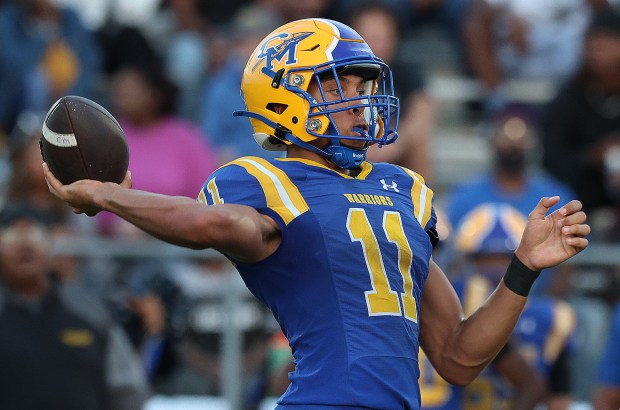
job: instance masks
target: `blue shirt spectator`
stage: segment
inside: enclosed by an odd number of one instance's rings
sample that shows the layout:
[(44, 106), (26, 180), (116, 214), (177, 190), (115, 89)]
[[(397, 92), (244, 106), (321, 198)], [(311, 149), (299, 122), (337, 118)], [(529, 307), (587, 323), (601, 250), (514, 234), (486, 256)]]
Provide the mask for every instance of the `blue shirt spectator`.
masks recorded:
[(30, 1), (15, 2), (0, 7), (0, 91), (0, 130), (10, 133), (19, 112), (26, 109), (33, 110), (47, 110), (54, 100), (65, 94), (74, 94), (88, 97), (92, 95), (96, 79), (100, 66), (100, 55), (98, 46), (92, 33), (85, 28), (74, 11), (56, 6), (51, 0), (34, 2)]
[(205, 134), (210, 138), (209, 143), (216, 147), (221, 153), (221, 162), (227, 162), (241, 156), (258, 156), (266, 158), (274, 158), (281, 155), (281, 153), (264, 151), (253, 139), (253, 129), (248, 118), (242, 117), (233, 117), (232, 112), (245, 109), (244, 101), (239, 89), (246, 61), (262, 38), (280, 24), (279, 16), (272, 10), (266, 7), (258, 5), (252, 5), (240, 9), (235, 15), (231, 27), (220, 33), (229, 42), (230, 51), (223, 65), (211, 75), (205, 84), (201, 101), (200, 123)]
[[(457, 185), (448, 193), (444, 207), (450, 225), (456, 229), (461, 224), (463, 216), (479, 205), (485, 203), (498, 203), (511, 205), (524, 215), (528, 215), (530, 211), (538, 202), (541, 197), (559, 195), (563, 202), (576, 198), (576, 194), (566, 185), (553, 178), (528, 167), (528, 161), (536, 145), (535, 131), (532, 126), (533, 120), (528, 117), (529, 110), (520, 110), (518, 106), (513, 106), (498, 116), (492, 126), (492, 134), (490, 138), (490, 152), (492, 165), (489, 170), (462, 183)], [(546, 270), (535, 284), (534, 291), (549, 290), (552, 285), (557, 297), (566, 292), (567, 281), (563, 280), (561, 284), (551, 283), (552, 275)], [(551, 207), (551, 213), (559, 207)]]

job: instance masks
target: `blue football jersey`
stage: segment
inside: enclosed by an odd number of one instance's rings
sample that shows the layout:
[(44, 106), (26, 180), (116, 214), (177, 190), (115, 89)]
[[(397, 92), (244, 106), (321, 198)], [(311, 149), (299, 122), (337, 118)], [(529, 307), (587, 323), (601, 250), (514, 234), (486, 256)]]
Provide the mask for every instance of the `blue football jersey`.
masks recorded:
[(282, 230), (282, 242), (276, 252), (261, 262), (250, 264), (233, 261), (250, 291), (270, 308), (290, 343), (296, 368), (290, 375), (291, 384), (279, 401), (279, 405), (346, 406), (377, 409), (419, 409), (418, 366), (419, 307), (424, 283), (428, 274), (432, 245), (427, 230), (435, 228), (436, 219), (432, 205), (432, 192), (417, 173), (394, 165), (364, 162), (357, 177), (348, 177), (312, 161), (299, 159), (264, 160), (257, 157), (243, 157), (222, 167), (209, 177), (198, 198), (206, 204), (243, 204), (273, 218)]
[(614, 387), (620, 387), (620, 350), (618, 346), (620, 339), (620, 304), (617, 304), (614, 311), (606, 341), (605, 348), (600, 359), (598, 371), (598, 376), (597, 380), (599, 384)]
[[(550, 298), (530, 297), (513, 333), (512, 347), (521, 354), (527, 362), (545, 377), (549, 377), (553, 366), (563, 349), (570, 349), (576, 322), (573, 309), (565, 302)], [(472, 383), (464, 388), (442, 384), (442, 380), (429, 363), (425, 364), (421, 362), (421, 367), (429, 374), (420, 380), (422, 396), (422, 409), (427, 410), (498, 410), (512, 408), (512, 401), (514, 397), (514, 389), (495, 368), (491, 363)], [(455, 281), (454, 287), (463, 305), (465, 315), (469, 316), (482, 304), (495, 288), (483, 275), (473, 274)], [(428, 385), (424, 384), (426, 380), (431, 381)]]
[(574, 334), (576, 326), (576, 317), (573, 308), (566, 302), (547, 297), (531, 297), (521, 316), (513, 334), (516, 347), (530, 365), (536, 368), (543, 376), (548, 378), (557, 359), (564, 350), (572, 351), (574, 343)]
[(421, 408), (424, 410), (460, 410), (462, 406), (463, 387), (452, 385), (443, 379), (437, 372), (432, 365), (430, 361), (426, 356), (422, 349), (419, 353), (420, 371), (419, 383), (421, 395)]

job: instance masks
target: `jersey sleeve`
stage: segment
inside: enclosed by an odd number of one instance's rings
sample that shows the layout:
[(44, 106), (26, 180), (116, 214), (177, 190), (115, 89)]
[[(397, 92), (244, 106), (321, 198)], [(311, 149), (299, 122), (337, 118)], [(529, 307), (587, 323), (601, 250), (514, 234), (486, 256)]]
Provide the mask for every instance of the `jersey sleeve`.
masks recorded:
[(262, 158), (254, 157), (242, 157), (223, 166), (217, 170), (207, 179), (198, 195), (198, 200), (206, 205), (227, 204), (234, 204), (250, 206), (260, 213), (268, 215), (274, 219), (282, 228), (309, 209), (301, 194), (285, 173)]
[(433, 204), (434, 198), (434, 194), (421, 175), (404, 167), (400, 167), (405, 174), (404, 178), (409, 179), (408, 184), (410, 187), (411, 198), (414, 210), (414, 215), (422, 227), (427, 233), (434, 248), (438, 244), (439, 240), (437, 229), (437, 216)]
[(246, 205), (258, 209), (264, 208), (266, 204), (265, 196), (258, 181), (241, 166), (234, 161), (221, 167), (211, 174), (204, 183), (198, 196), (198, 200), (206, 205), (229, 204), (233, 204)]

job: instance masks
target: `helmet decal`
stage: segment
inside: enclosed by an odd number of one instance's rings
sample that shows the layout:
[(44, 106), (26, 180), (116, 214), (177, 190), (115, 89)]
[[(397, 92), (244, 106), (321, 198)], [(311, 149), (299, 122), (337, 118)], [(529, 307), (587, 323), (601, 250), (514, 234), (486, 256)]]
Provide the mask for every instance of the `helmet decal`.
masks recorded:
[(260, 53), (257, 54), (257, 60), (252, 69), (253, 72), (261, 62), (265, 61), (265, 68), (268, 70), (273, 71), (274, 65), (274, 60), (281, 63), (285, 56), (287, 57), (284, 63), (287, 67), (297, 63), (297, 48), (300, 42), (314, 33), (310, 32), (304, 32), (302, 33), (279, 33), (265, 40), (260, 46)]

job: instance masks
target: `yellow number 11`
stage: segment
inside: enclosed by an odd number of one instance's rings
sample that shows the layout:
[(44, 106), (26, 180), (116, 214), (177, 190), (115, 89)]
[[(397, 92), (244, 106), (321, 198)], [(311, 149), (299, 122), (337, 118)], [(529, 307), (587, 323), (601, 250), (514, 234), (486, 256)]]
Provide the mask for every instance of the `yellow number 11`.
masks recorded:
[[(399, 213), (387, 211), (383, 213), (383, 230), (389, 242), (394, 243), (398, 249), (398, 265), (400, 273), (403, 279), (404, 293), (399, 295), (391, 289), (385, 269), (381, 252), (377, 239), (364, 210), (359, 208), (349, 209), (347, 220), (347, 228), (352, 241), (361, 243), (365, 260), (371, 280), (372, 290), (365, 292), (366, 302), (370, 316), (385, 315), (404, 315), (407, 319), (417, 322), (417, 304), (413, 294), (413, 283), (410, 270), (413, 258), (411, 248), (406, 238)], [(401, 309), (401, 299), (403, 308)]]

